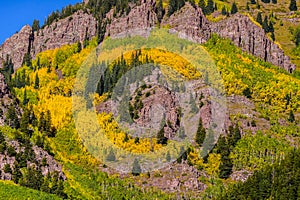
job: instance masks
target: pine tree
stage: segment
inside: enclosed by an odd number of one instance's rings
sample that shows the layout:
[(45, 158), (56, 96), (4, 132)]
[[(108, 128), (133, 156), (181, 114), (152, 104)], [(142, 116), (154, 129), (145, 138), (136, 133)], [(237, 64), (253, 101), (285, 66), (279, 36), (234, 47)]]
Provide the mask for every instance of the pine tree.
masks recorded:
[(38, 31), (40, 28), (40, 24), (39, 20), (34, 19), (36, 20), (33, 21), (32, 30), (33, 31)]
[(166, 159), (168, 163), (169, 162), (171, 161), (171, 156), (169, 150), (166, 155)]
[(206, 12), (206, 5), (204, 0), (199, 0), (198, 5), (202, 10), (205, 15)]
[(14, 106), (12, 105), (10, 105), (7, 112), (6, 117), (6, 123), (13, 128), (19, 128), (19, 120)]
[(106, 158), (107, 161), (112, 162), (116, 161), (116, 158), (114, 153), (113, 150), (110, 150), (110, 151)]
[(176, 0), (170, 0), (168, 8), (168, 14), (167, 12), (168, 16), (171, 16), (176, 10), (177, 5)]
[(165, 134), (164, 129), (164, 125), (157, 134), (157, 144), (159, 144), (166, 145), (168, 140), (168, 138), (166, 138), (164, 134)]
[(295, 121), (295, 117), (293, 111), (291, 110), (289, 114), (289, 116), (288, 121), (292, 123)]
[(251, 2), (250, 0), (251, 4), (256, 4), (256, 0), (251, 0)]
[(34, 88), (35, 89), (39, 89), (39, 85), (40, 83), (38, 73), (36, 73), (35, 81)]
[(246, 5), (246, 10), (248, 10), (249, 12), (250, 9), (248, 1)]
[(264, 32), (269, 33), (269, 25), (268, 18), (269, 17), (265, 16), (262, 26), (262, 28), (266, 31)]
[(159, 1), (156, 8), (157, 17), (159, 22), (161, 22), (162, 18), (163, 20), (164, 12), (165, 12), (163, 7), (163, 3), (162, 0), (159, 0)]
[(256, 19), (257, 22), (262, 25), (263, 23), (262, 19), (262, 15), (261, 12), (258, 12)]
[(27, 128), (29, 128), (30, 112), (26, 107), (24, 110), (24, 112), (21, 118), (20, 123), (20, 130), (24, 133), (28, 134), (29, 133), (29, 129)]
[(297, 7), (296, 0), (291, 0), (290, 3), (289, 7), (290, 11), (297, 11)]
[(23, 100), (23, 104), (25, 107), (28, 103), (27, 92), (26, 88), (24, 91)]
[(132, 174), (135, 176), (141, 175), (140, 174), (142, 170), (141, 169), (141, 167), (137, 158), (136, 157), (133, 163)]
[(274, 28), (273, 23), (270, 19), (269, 26), (269, 32), (274, 33)]
[(274, 4), (277, 4), (277, 0), (272, 0), (273, 5)]
[(231, 10), (231, 14), (234, 14), (238, 12), (238, 9), (236, 4), (235, 1), (232, 5)]
[(203, 123), (201, 118), (200, 118), (197, 131), (196, 134), (195, 141), (199, 146), (203, 146), (202, 145), (204, 141), (206, 136), (206, 131), (204, 127), (203, 128)]
[(208, 14), (208, 15), (214, 12), (214, 4), (213, 0), (208, 0), (207, 3), (206, 10), (206, 14)]
[(227, 11), (225, 6), (223, 6), (221, 13), (221, 14), (225, 16), (226, 14), (227, 16)]

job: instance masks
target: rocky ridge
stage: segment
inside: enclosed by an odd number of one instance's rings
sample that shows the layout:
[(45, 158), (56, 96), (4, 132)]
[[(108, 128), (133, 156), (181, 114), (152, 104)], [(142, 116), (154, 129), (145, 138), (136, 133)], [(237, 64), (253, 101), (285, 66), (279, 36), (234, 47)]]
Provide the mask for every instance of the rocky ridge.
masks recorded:
[[(168, 18), (165, 16), (162, 22), (161, 26), (171, 26), (171, 32), (177, 32), (181, 38), (187, 39), (201, 44), (206, 42), (213, 32), (225, 38), (232, 40), (234, 44), (245, 51), (282, 68), (290, 72), (294, 71), (296, 66), (291, 63), (290, 59), (279, 46), (269, 39), (261, 27), (258, 26), (246, 16), (240, 14), (236, 14), (230, 17), (216, 23), (208, 21), (200, 8), (194, 7), (187, 2), (185, 6)], [(39, 31), (32, 33), (32, 28), (28, 25), (24, 26), (19, 33), (14, 34), (11, 38), (7, 39), (0, 48), (0, 58), (5, 58), (7, 54), (11, 57), (16, 69), (21, 66), (23, 57), (29, 50), (33, 59), (38, 52), (59, 47), (66, 44), (71, 44), (79, 41), (82, 42), (86, 36), (89, 38), (96, 36), (97, 28), (97, 21), (92, 15), (82, 11), (78, 11), (69, 17), (64, 19), (59, 20)], [(151, 0), (142, 0), (141, 5), (133, 7), (128, 15), (120, 17), (112, 17), (106, 28), (106, 36), (116, 37), (134, 35), (138, 35), (147, 36), (152, 28), (156, 26), (158, 22), (157, 16), (155, 12), (155, 1)]]

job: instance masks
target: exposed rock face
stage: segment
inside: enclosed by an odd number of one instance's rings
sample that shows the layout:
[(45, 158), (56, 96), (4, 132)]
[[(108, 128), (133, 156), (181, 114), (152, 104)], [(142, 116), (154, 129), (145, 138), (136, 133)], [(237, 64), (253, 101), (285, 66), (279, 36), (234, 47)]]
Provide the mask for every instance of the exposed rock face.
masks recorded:
[(241, 48), (241, 49), (258, 57), (265, 61), (269, 62), (291, 72), (295, 70), (296, 66), (292, 64), (289, 57), (284, 55), (284, 51), (276, 44), (268, 38), (263, 29), (254, 24), (248, 17), (240, 14), (237, 14), (231, 17), (216, 23), (210, 22), (205, 17), (200, 8), (196, 7), (196, 8), (187, 3), (181, 10), (173, 14), (170, 18), (163, 21), (163, 25), (171, 24), (171, 31), (179, 33), (179, 37), (200, 43), (205, 43), (213, 32), (223, 37), (232, 40), (235, 45)]
[(150, 0), (144, 1), (146, 0), (142, 0), (142, 4), (139, 6), (134, 7), (128, 15), (124, 17), (118, 18), (113, 18), (111, 24), (110, 23), (107, 27), (106, 33), (106, 36), (111, 36), (112, 38), (126, 36), (139, 35), (143, 36), (147, 36), (152, 27), (156, 25), (158, 20), (156, 14), (154, 10), (155, 5), (155, 1)]
[[(179, 104), (174, 93), (164, 87), (155, 85), (146, 89), (141, 92), (141, 98), (143, 106), (138, 112), (139, 118), (134, 120), (136, 124), (153, 129), (158, 129), (162, 128), (160, 122), (164, 119), (166, 123), (163, 128), (164, 128), (164, 133), (166, 137), (170, 139), (175, 136), (180, 124), (179, 115), (177, 111), (179, 108)], [(132, 107), (136, 104), (132, 99)]]
[(206, 18), (202, 11), (199, 7), (194, 8), (189, 4), (185, 6), (179, 11), (173, 14), (170, 18), (166, 18), (162, 21), (162, 25), (165, 26), (170, 25), (171, 27), (171, 32), (177, 32), (179, 37), (182, 38), (195, 42), (200, 43), (204, 43), (209, 39), (211, 32), (210, 27), (211, 29), (211, 25), (210, 23)]
[[(28, 50), (29, 43), (29, 39), (32, 33), (32, 29), (28, 24), (21, 29), (19, 33), (14, 34), (12, 37), (8, 38), (0, 48), (0, 57), (3, 61), (6, 57), (6, 55), (10, 55), (15, 67), (15, 69), (20, 66), (21, 66), (24, 55)], [(0, 64), (0, 69), (2, 66), (2, 61)]]
[[(161, 25), (171, 25), (171, 32), (178, 32), (180, 38), (184, 38), (202, 44), (208, 40), (212, 33), (216, 33), (225, 38), (231, 39), (235, 45), (248, 52), (264, 60), (280, 67), (290, 72), (295, 71), (296, 65), (292, 64), (289, 57), (284, 55), (283, 50), (269, 39), (261, 28), (257, 26), (246, 16), (238, 14), (216, 23), (209, 22), (199, 7), (194, 7), (187, 3), (183, 8), (168, 18), (166, 16)], [(59, 47), (66, 44), (71, 44), (79, 41), (82, 42), (86, 35), (90, 38), (96, 35), (97, 26), (97, 22), (93, 15), (79, 11), (67, 18), (59, 20), (32, 35), (32, 29), (27, 25), (23, 27), (19, 33), (14, 34), (11, 38), (7, 39), (0, 48), (0, 60), (6, 57), (7, 53), (11, 57), (16, 69), (20, 67), (25, 53), (30, 49), (31, 56), (34, 58), (36, 54), (42, 51)], [(109, 16), (111, 22), (106, 26), (106, 36), (116, 37), (138, 35), (145, 36), (149, 35), (151, 29), (157, 24), (158, 20), (155, 11), (155, 6), (156, 2), (153, 0), (141, 0), (141, 4), (137, 6), (133, 6), (128, 16), (116, 17)], [(86, 4), (88, 0), (83, 0)]]
[(31, 50), (31, 53), (33, 57), (38, 53), (50, 49), (54, 49), (67, 44), (72, 44), (79, 41), (83, 42), (86, 35), (90, 39), (96, 35), (96, 31), (97, 23), (96, 19), (91, 15), (83, 12), (84, 11), (78, 11), (71, 16), (67, 18), (55, 22), (49, 26), (47, 26), (43, 29), (38, 32), (34, 32), (34, 39), (33, 46)]
[[(45, 176), (49, 173), (58, 172), (59, 177), (65, 181), (66, 177), (63, 172), (62, 169), (62, 165), (61, 165), (51, 156), (45, 151), (43, 149), (33, 145), (32, 149), (35, 157), (35, 162), (33, 163), (27, 160), (27, 167), (31, 167), (40, 168), (43, 175)], [(13, 169), (14, 165), (14, 163), (16, 160), (15, 156), (8, 156), (7, 151), (3, 154), (0, 154), (0, 179), (5, 180), (11, 180), (13, 176), (9, 173), (4, 173), (3, 169), (6, 164), (9, 164), (11, 169)], [(17, 141), (9, 141), (8, 144), (9, 145), (13, 147), (17, 153), (21, 153), (20, 152), (24, 153), (26, 147), (22, 147)], [(45, 165), (41, 164), (43, 163), (43, 159), (47, 160), (46, 161)]]
[(263, 29), (254, 24), (248, 17), (240, 14), (237, 14), (232, 17), (221, 21), (217, 23), (213, 23), (211, 27), (212, 32), (218, 33), (222, 37), (232, 40), (235, 45), (241, 48), (241, 49), (258, 57), (265, 61), (281, 67), (290, 72), (294, 71), (296, 68), (296, 66), (292, 64), (289, 57), (284, 55), (284, 51), (276, 44), (269, 39), (264, 32)]
[[(33, 58), (39, 53), (46, 50), (51, 49), (57, 48), (67, 44), (72, 44), (79, 41), (83, 42), (86, 36), (90, 39), (96, 35), (96, 31), (97, 23), (96, 19), (90, 14), (85, 13), (82, 11), (78, 11), (69, 17), (59, 20), (48, 26), (36, 32), (32, 36), (32, 28), (28, 25), (24, 26), (19, 33), (14, 34), (11, 38), (7, 39), (4, 43), (0, 48), (0, 58), (5, 59), (7, 54), (11, 57), (15, 67), (15, 70), (21, 66), (24, 55), (30, 50), (31, 55)], [(2, 61), (0, 64), (0, 69), (2, 66)]]

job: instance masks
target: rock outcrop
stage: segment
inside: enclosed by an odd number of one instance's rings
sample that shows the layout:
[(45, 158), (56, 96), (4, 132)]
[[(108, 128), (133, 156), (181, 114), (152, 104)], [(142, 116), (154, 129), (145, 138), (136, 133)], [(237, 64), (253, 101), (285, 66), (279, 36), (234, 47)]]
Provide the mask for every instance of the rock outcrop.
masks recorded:
[[(14, 63), (15, 69), (21, 66), (23, 59), (25, 53), (28, 52), (29, 43), (29, 39), (32, 33), (32, 29), (28, 24), (21, 29), (19, 33), (15, 33), (14, 35), (6, 40), (0, 48), (0, 60), (4, 60), (6, 57), (6, 55), (9, 55)], [(2, 61), (0, 64), (0, 69), (2, 66)]]
[[(24, 26), (19, 33), (14, 34), (13, 36), (6, 40), (0, 48), (0, 60), (6, 58), (6, 54), (10, 56), (15, 67), (15, 70), (21, 66), (24, 56), (29, 50), (32, 57), (33, 58), (39, 53), (46, 50), (51, 49), (57, 48), (67, 44), (72, 44), (78, 42), (78, 41), (83, 42), (86, 37), (90, 39), (96, 35), (97, 23), (96, 19), (90, 14), (85, 13), (81, 10), (64, 19), (59, 20), (53, 23), (52, 24), (32, 33), (32, 28), (28, 25)], [(0, 69), (2, 66), (2, 61), (0, 64)]]
[(187, 3), (181, 10), (175, 13), (169, 18), (164, 20), (162, 24), (171, 26), (171, 32), (178, 32), (179, 37), (202, 44), (207, 41), (212, 33), (216, 33), (222, 37), (232, 40), (234, 44), (243, 50), (256, 56), (267, 62), (269, 62), (282, 68), (292, 73), (297, 67), (293, 64), (292, 64), (289, 57), (285, 55), (283, 50), (276, 44), (268, 38), (263, 29), (255, 24), (249, 17), (239, 14), (238, 14), (215, 23), (207, 20), (200, 8), (194, 7)]
[[(45, 176), (49, 173), (57, 172), (59, 177), (65, 181), (66, 177), (63, 172), (62, 169), (62, 165), (58, 163), (55, 159), (44, 150), (43, 149), (36, 146), (34, 146), (31, 148), (34, 158), (34, 162), (27, 160), (26, 159), (27, 165), (27, 167), (34, 167), (37, 169), (39, 168), (44, 176)], [(4, 171), (4, 167), (7, 163), (9, 165), (12, 170), (13, 168), (16, 160), (16, 156), (9, 155), (7, 151), (5, 151), (4, 154), (0, 154), (0, 179), (5, 180), (12, 180), (12, 174), (10, 173), (5, 173)], [(6, 145), (13, 147), (16, 153), (21, 154), (19, 155), (26, 154), (25, 149), (26, 148), (19, 143), (20, 142), (14, 141), (9, 141)]]
[(117, 37), (130, 36), (136, 35), (147, 36), (150, 32), (151, 28), (155, 26), (156, 25), (158, 21), (157, 16), (154, 9), (155, 9), (155, 1), (150, 0), (144, 1), (146, 0), (141, 0), (143, 1), (141, 5), (136, 7), (132, 8), (131, 12), (126, 16), (117, 18), (113, 18), (111, 22), (107, 27), (106, 32), (106, 36), (110, 36), (113, 38)]
[(252, 54), (255, 56), (260, 58), (265, 61), (281, 67), (290, 72), (294, 71), (297, 67), (293, 64), (292, 64), (289, 57), (285, 55), (283, 50), (279, 46), (269, 39), (265, 33), (262, 28), (253, 23), (249, 17), (239, 14), (235, 15), (217, 23), (212, 23), (211, 28), (212, 32), (216, 33), (222, 37), (232, 40), (234, 44), (242, 49), (242, 50)]
[(34, 38), (33, 45), (31, 49), (31, 53), (33, 57), (38, 53), (50, 49), (54, 49), (67, 44), (72, 44), (79, 41), (83, 42), (86, 37), (90, 39), (96, 35), (97, 23), (96, 19), (92, 15), (82, 12), (84, 11), (78, 11), (69, 17), (64, 19), (59, 20), (39, 31), (34, 33)]
[[(6, 114), (10, 105), (11, 105), (18, 100), (16, 100), (14, 99), (11, 93), (7, 84), (6, 84), (4, 75), (0, 73), (0, 126), (3, 126), (5, 122), (6, 118)], [(19, 117), (21, 114), (21, 112), (18, 106), (19, 105), (14, 104), (14, 108), (16, 109), (16, 113)]]
[[(290, 72), (294, 71), (296, 66), (291, 63), (290, 59), (279, 46), (269, 39), (261, 27), (258, 26), (246, 16), (239, 14), (233, 16), (216, 23), (208, 21), (200, 8), (186, 3), (186, 5), (169, 17), (165, 17), (162, 22), (162, 26), (171, 26), (170, 32), (177, 32), (181, 38), (184, 38), (201, 44), (206, 42), (214, 32), (222, 37), (232, 40), (234, 44), (245, 51), (282, 68)], [(89, 38), (96, 36), (97, 28), (97, 21), (92, 15), (81, 10), (66, 18), (59, 20), (37, 32), (32, 33), (32, 29), (27, 25), (23, 27), (19, 33), (14, 34), (11, 38), (7, 39), (0, 48), (0, 61), (9, 54), (12, 59), (15, 69), (21, 66), (24, 55), (29, 49), (33, 59), (37, 53), (50, 49), (56, 48), (66, 44), (71, 44), (79, 41), (82, 42), (86, 36)], [(153, 0), (141, 0), (141, 4), (132, 7), (128, 15), (118, 17), (114, 17), (110, 15), (106, 29), (106, 36), (116, 37), (138, 35), (145, 36), (149, 35), (151, 29), (157, 25), (158, 19), (155, 10), (156, 2)]]

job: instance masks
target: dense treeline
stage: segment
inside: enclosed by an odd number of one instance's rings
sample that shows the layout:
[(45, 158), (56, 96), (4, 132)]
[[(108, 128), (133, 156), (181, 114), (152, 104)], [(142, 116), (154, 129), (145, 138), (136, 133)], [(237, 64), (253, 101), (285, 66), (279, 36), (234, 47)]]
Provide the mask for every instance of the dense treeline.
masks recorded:
[(300, 149), (295, 149), (287, 155), (285, 159), (279, 162), (260, 171), (256, 171), (253, 176), (252, 176), (244, 183), (240, 182), (234, 185), (231, 185), (229, 188), (225, 190), (219, 199), (287, 199), (294, 200), (299, 199), (300, 183)]

